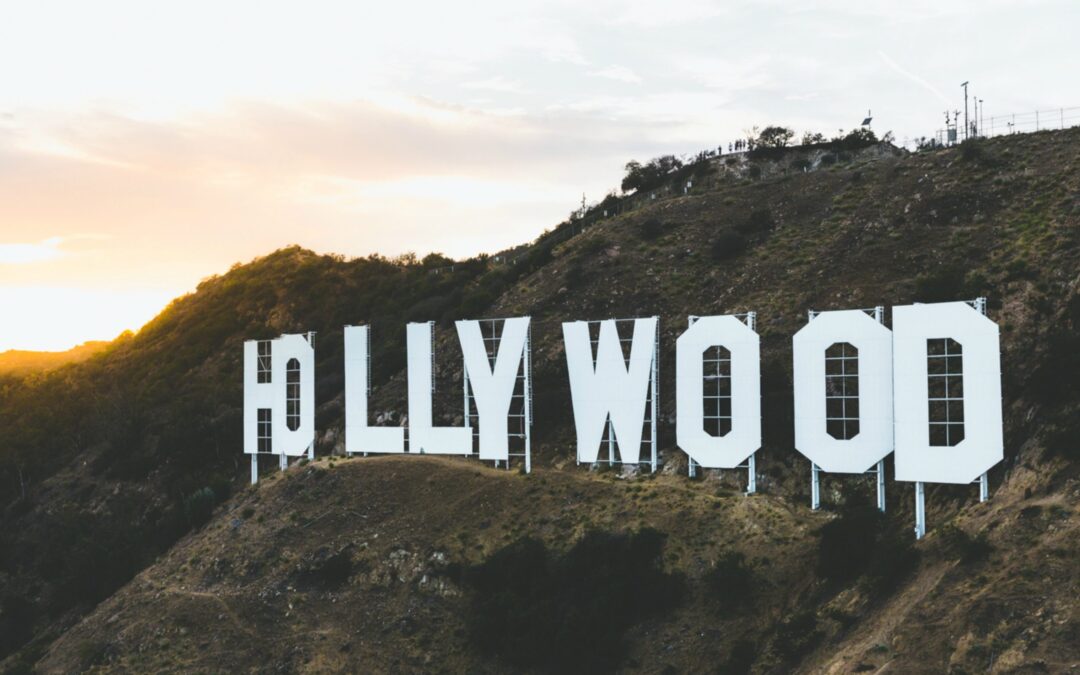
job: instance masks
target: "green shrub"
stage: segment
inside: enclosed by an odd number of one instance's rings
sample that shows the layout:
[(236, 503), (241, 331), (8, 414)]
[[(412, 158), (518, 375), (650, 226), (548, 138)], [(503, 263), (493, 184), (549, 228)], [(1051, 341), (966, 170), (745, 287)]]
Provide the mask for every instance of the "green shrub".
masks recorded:
[(208, 522), (217, 503), (217, 498), (213, 490), (208, 486), (200, 489), (183, 499), (183, 511), (190, 527), (198, 527)]
[(724, 261), (739, 255), (747, 249), (747, 243), (744, 237), (737, 232), (728, 230), (720, 233), (712, 243), (710, 250), (711, 258), (715, 261)]
[(575, 261), (567, 270), (564, 279), (566, 288), (572, 290), (580, 287), (585, 280), (586, 272), (585, 266)]
[(751, 672), (751, 668), (756, 660), (758, 651), (757, 646), (752, 642), (745, 640), (739, 640), (734, 645), (727, 659), (718, 672), (727, 675), (744, 675)]
[(996, 166), (999, 162), (998, 158), (987, 150), (985, 139), (971, 138), (962, 142), (959, 147), (960, 155), (961, 160), (978, 164), (989, 167)]
[(514, 668), (541, 668), (561, 672), (610, 672), (618, 668), (625, 651), (623, 635), (633, 625), (646, 618), (666, 612), (679, 602), (684, 588), (680, 579), (661, 570), (664, 535), (650, 529), (633, 534), (589, 533), (564, 555), (553, 554), (540, 541), (524, 538), (496, 552), (484, 562), (464, 571), (464, 579), (473, 592), (466, 620), (472, 642), (484, 653), (498, 655)]
[(606, 238), (599, 236), (595, 236), (586, 240), (581, 246), (579, 250), (581, 256), (590, 257), (602, 253), (612, 246)]
[(656, 218), (649, 218), (639, 224), (639, 233), (642, 239), (647, 240), (653, 240), (657, 238), (663, 233), (664, 229), (663, 223)]
[(962, 564), (975, 564), (985, 561), (994, 550), (984, 533), (979, 533), (973, 537), (957, 526), (951, 525), (943, 529), (941, 536), (943, 543), (947, 550), (957, 557)]
[(1045, 447), (1048, 455), (1073, 460), (1080, 458), (1080, 419), (1076, 413), (1066, 416), (1061, 424), (1053, 426), (1045, 436)]
[(784, 620), (778, 625), (776, 633), (776, 649), (786, 660), (793, 661), (804, 656), (813, 650), (821, 641), (823, 634), (818, 628), (816, 615), (811, 611), (805, 611), (794, 615)]
[(741, 234), (748, 236), (767, 232), (775, 227), (775, 222), (770, 211), (766, 209), (755, 209), (750, 212), (747, 218), (736, 225), (736, 230)]
[(817, 574), (831, 584), (845, 585), (864, 577), (868, 590), (875, 595), (883, 595), (891, 592), (917, 567), (919, 555), (907, 533), (890, 521), (873, 506), (853, 500), (852, 505), (844, 509), (838, 517), (823, 526), (819, 542)]
[(965, 289), (965, 271), (960, 266), (946, 265), (918, 276), (915, 281), (915, 302), (940, 302), (964, 299)]
[(722, 615), (734, 615), (751, 607), (757, 582), (756, 575), (746, 564), (743, 554), (736, 552), (729, 552), (724, 554), (706, 574), (704, 580), (713, 607)]

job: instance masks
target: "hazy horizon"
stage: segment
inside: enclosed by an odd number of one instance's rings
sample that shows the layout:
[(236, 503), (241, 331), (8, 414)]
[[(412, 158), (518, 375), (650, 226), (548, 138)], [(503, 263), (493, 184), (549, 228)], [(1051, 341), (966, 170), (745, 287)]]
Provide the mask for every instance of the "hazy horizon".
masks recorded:
[(789, 6), (778, 1), (713, 3), (695, 0), (668, 9), (636, 1), (567, 2), (481, 3), (465, 7), (416, 2), (364, 8), (341, 2), (309, 3), (301, 9), (274, 3), (200, 3), (158, 8), (135, 2), (21, 4), (5, 9), (0, 37), (0, 306), (9, 323), (0, 338), (0, 349), (55, 350), (137, 329), (176, 297), (193, 290), (201, 279), (290, 244), (351, 256), (438, 251), (457, 259), (530, 241), (579, 205), (583, 192), (591, 203), (618, 186), (625, 162), (725, 146), (752, 127), (774, 124), (831, 135), (857, 126), (869, 108), (878, 134), (892, 130), (898, 141), (934, 133), (945, 109), (963, 109), (962, 80), (992, 115), (1080, 105), (1080, 83), (1055, 77), (1080, 66), (1072, 35), (1080, 7), (1064, 1), (953, 3), (869, 1), (854, 7), (832, 0)]

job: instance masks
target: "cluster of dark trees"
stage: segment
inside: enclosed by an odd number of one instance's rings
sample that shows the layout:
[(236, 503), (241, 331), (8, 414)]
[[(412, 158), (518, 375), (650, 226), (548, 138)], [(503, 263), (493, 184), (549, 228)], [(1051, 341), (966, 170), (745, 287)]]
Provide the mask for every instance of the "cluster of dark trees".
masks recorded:
[[(633, 193), (656, 189), (670, 183), (678, 183), (695, 175), (702, 175), (709, 172), (709, 160), (721, 154), (723, 150), (722, 144), (717, 150), (705, 150), (685, 160), (673, 155), (660, 156), (643, 163), (633, 160), (625, 164), (625, 173), (620, 186), (623, 193)], [(743, 149), (753, 158), (775, 158), (789, 148), (795, 133), (793, 129), (779, 125), (769, 125), (759, 131), (756, 126), (746, 139), (728, 146)], [(856, 150), (882, 142), (891, 142), (893, 138), (891, 132), (879, 139), (871, 129), (863, 127), (846, 133), (842, 132), (830, 139), (817, 132), (805, 132), (798, 147), (806, 149)]]
[(704, 172), (708, 167), (708, 160), (718, 155), (717, 151), (705, 150), (685, 161), (673, 155), (664, 155), (653, 159), (643, 164), (633, 160), (624, 165), (626, 173), (621, 184), (621, 190), (625, 193), (654, 189), (674, 179), (690, 177)]

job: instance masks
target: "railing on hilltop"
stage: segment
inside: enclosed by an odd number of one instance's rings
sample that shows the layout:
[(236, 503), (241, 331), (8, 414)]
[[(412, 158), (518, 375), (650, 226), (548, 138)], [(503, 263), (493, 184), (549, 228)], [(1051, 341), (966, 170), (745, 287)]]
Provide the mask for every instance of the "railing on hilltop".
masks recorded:
[[(945, 146), (971, 138), (984, 138), (1021, 133), (1028, 133), (1046, 130), (1064, 129), (1080, 125), (1080, 107), (1068, 107), (986, 117), (969, 120), (969, 129), (966, 135), (962, 127), (956, 128), (956, 137), (954, 141), (949, 140), (949, 129), (939, 129), (935, 131), (933, 139), (938, 145)], [(912, 139), (904, 145), (918, 146), (918, 139)]]

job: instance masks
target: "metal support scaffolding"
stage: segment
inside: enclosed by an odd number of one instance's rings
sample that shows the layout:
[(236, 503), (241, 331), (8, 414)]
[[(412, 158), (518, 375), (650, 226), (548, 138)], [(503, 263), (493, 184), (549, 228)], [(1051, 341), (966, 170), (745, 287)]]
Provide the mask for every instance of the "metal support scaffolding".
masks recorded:
[[(924, 484), (916, 481), (916, 524), (915, 528), (916, 538), (920, 539), (925, 535), (926, 529), (925, 498)], [(983, 472), (974, 483), (979, 485), (979, 500), (981, 504), (989, 499), (989, 491), (988, 472)], [(979, 297), (972, 300), (967, 301), (973, 308), (985, 316), (987, 309), (987, 297)]]
[[(712, 364), (715, 370), (713, 374), (706, 374), (706, 379), (713, 379), (730, 378), (730, 356), (726, 358), (719, 356), (715, 358), (709, 358), (705, 360), (706, 365)], [(740, 465), (734, 468), (746, 468), (748, 472), (747, 489), (747, 494), (756, 493), (756, 452), (748, 457), (746, 464)], [(730, 412), (726, 417), (720, 413), (719, 400), (724, 397), (719, 394), (716, 395), (706, 395), (705, 398), (718, 403), (715, 415), (704, 414), (704, 418), (707, 422), (711, 421), (718, 423), (722, 420), (730, 420)], [(743, 314), (733, 315), (743, 320), (751, 330), (756, 330), (756, 312), (751, 311)], [(693, 458), (688, 457), (688, 475), (692, 478), (696, 477), (698, 465)], [(700, 317), (692, 314), (688, 319), (688, 326), (692, 326)], [(729, 369), (724, 373), (724, 364)]]
[[(657, 317), (653, 348), (651, 373), (646, 405), (646, 416), (641, 424), (648, 425), (649, 431), (647, 443), (650, 447), (649, 460), (639, 460), (637, 465), (648, 463), (651, 471), (655, 473), (659, 466), (658, 443), (659, 364), (659, 317)], [(606, 439), (608, 450), (608, 464), (613, 467), (616, 463), (616, 437), (613, 423), (609, 414), (601, 443)], [(633, 331), (629, 337), (618, 336), (620, 347), (633, 345)], [(593, 339), (590, 334), (590, 341), (593, 355), (599, 352), (599, 338)], [(636, 317), (626, 319), (611, 319), (616, 325), (636, 322)], [(600, 320), (587, 321), (590, 327), (604, 323)], [(580, 454), (575, 461), (580, 464)]]
[[(885, 490), (885, 466), (884, 459), (878, 461), (875, 467), (865, 472), (865, 474), (873, 474), (875, 478), (877, 508), (882, 512), (886, 511)], [(820, 487), (822, 470), (816, 464), (811, 462), (811, 508), (817, 511), (820, 507)], [(872, 308), (867, 308), (860, 310), (871, 315), (879, 323), (884, 324), (884, 317), (885, 313), (884, 306), (879, 305)], [(820, 311), (808, 310), (808, 321), (812, 321)]]
[[(512, 458), (522, 457), (525, 473), (531, 473), (532, 390), (531, 371), (531, 322), (526, 334), (522, 358), (517, 373), (508, 416), (508, 437), (521, 440), (522, 449), (519, 453), (508, 449), (507, 461), (495, 460), (495, 468), (503, 466), (510, 470)], [(483, 319), (476, 322), (480, 324), (482, 338), (489, 361), (492, 367), (497, 359), (502, 337), (502, 329), (506, 319)], [(463, 409), (466, 422), (472, 429), (474, 444), (479, 442), (479, 414), (475, 407), (467, 368), (463, 362), (462, 370), (463, 392)]]

